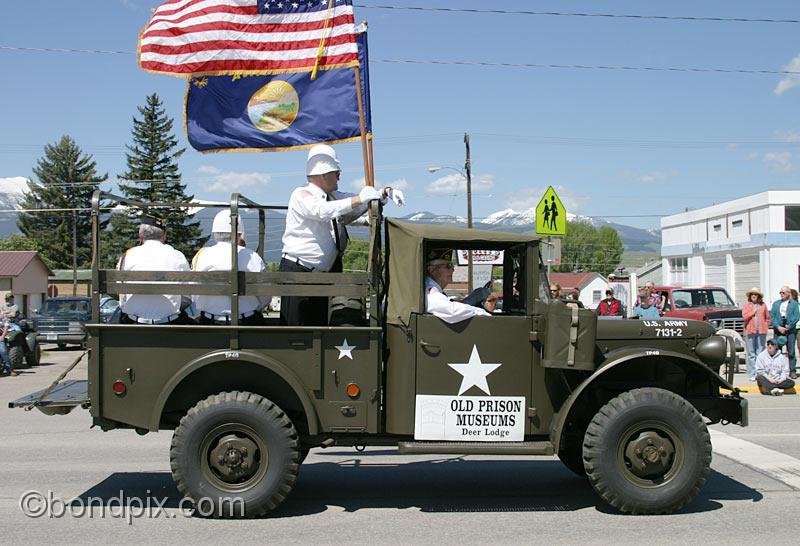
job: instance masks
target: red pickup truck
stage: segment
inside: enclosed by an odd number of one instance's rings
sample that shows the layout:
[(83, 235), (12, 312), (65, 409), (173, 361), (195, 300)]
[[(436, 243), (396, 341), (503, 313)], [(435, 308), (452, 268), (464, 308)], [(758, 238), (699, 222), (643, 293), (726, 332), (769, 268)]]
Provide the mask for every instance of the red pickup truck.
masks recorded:
[(730, 329), (742, 334), (744, 327), (741, 310), (732, 299), (724, 288), (715, 286), (691, 287), (663, 286), (656, 286), (653, 291), (661, 294), (665, 299), (663, 310), (663, 316), (707, 321), (719, 329)]

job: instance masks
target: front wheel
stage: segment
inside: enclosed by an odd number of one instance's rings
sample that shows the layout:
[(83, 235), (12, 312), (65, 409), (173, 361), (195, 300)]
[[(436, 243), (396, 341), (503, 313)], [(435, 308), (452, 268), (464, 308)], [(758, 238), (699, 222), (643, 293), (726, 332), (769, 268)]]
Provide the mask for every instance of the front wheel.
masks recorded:
[(19, 369), (23, 367), (25, 362), (24, 357), (24, 352), (23, 348), (17, 345), (8, 348), (9, 357), (11, 361), (12, 367), (15, 369)]
[(696, 496), (706, 479), (710, 469), (712, 448), (709, 434), (701, 416), (689, 402), (672, 392), (656, 388), (641, 388), (622, 393), (602, 407), (592, 420), (584, 437), (583, 448), (584, 465), (593, 488), (609, 504), (622, 512), (636, 514), (658, 514), (675, 512), (687, 504)]
[(194, 502), (197, 513), (203, 516), (226, 518), (257, 517), (273, 510), (283, 502), (293, 487), (298, 471), (299, 445), (297, 432), (291, 421), (277, 405), (262, 396), (247, 392), (228, 392), (210, 396), (193, 407), (181, 420), (173, 436), (170, 454), (172, 472), (179, 491)]

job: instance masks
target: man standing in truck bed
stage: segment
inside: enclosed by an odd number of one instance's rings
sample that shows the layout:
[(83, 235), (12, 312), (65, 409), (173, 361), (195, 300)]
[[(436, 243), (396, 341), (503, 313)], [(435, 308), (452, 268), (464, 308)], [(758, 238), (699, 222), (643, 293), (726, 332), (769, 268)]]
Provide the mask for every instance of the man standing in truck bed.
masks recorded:
[[(335, 151), (331, 146), (319, 144), (309, 150), (306, 169), (308, 184), (294, 190), (289, 200), (280, 266), (280, 271), (291, 272), (342, 272), (342, 256), (346, 247), (348, 236), (344, 226), (358, 218), (366, 212), (370, 200), (391, 198), (399, 206), (405, 202), (402, 192), (387, 187), (379, 191), (367, 185), (357, 194), (337, 191), (341, 168)], [(327, 325), (328, 297), (282, 296), (281, 301), (280, 324), (285, 325)]]

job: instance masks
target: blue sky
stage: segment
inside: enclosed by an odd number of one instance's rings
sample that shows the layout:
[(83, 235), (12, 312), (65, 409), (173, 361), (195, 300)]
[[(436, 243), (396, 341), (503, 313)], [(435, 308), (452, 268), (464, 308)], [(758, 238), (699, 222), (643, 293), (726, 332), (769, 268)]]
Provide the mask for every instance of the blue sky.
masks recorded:
[[(521, 210), (536, 204), (548, 185), (556, 187), (569, 212), (604, 217), (633, 226), (658, 227), (658, 216), (704, 206), (765, 190), (800, 188), (800, 76), (673, 72), (513, 68), (386, 63), (390, 59), (482, 61), (493, 63), (522, 63), (787, 70), (800, 71), (800, 24), (713, 22), (423, 12), (356, 8), (356, 20), (369, 20), (376, 181), (406, 188), (408, 212), (425, 210), (466, 216), (466, 197), (458, 174), (428, 173), (427, 165), (464, 166), (463, 132), (471, 133), (475, 219), (508, 207)], [(72, 2), (30, 0), (5, 4), (0, 30), (0, 47), (61, 48), (130, 52), (121, 54), (32, 52), (0, 49), (0, 178), (29, 177), (44, 145), (69, 133), (112, 179), (125, 170), (124, 145), (130, 142), (131, 118), (150, 92), (159, 93), (187, 151), (179, 163), (186, 183), (197, 198), (223, 200), (234, 190), (263, 203), (285, 204), (292, 189), (304, 182), (305, 152), (201, 154), (189, 148), (182, 128), (184, 80), (141, 72), (134, 56), (138, 34), (158, 0), (79, 0)], [(355, 5), (427, 6), (600, 13), (800, 19), (797, 0), (688, 2), (586, 1), (360, 0)], [(342, 189), (350, 190), (363, 175), (358, 144), (338, 146), (343, 165)]]

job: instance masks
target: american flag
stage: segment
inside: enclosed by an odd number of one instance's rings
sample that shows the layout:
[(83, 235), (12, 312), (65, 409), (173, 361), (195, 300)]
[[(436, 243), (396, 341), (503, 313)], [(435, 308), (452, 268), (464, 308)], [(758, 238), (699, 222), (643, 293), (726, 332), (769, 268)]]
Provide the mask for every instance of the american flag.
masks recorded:
[(250, 73), (267, 74), (310, 71), (316, 66), (321, 69), (357, 66), (358, 60), (352, 0), (168, 0), (156, 8), (149, 23), (141, 32), (139, 44), (139, 65), (146, 71), (173, 75)]

